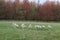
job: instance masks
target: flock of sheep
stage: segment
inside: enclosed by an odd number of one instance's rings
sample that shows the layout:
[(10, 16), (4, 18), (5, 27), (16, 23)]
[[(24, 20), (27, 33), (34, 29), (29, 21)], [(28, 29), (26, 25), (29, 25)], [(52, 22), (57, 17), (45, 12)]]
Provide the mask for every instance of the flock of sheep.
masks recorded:
[[(46, 26), (45, 25), (39, 26), (41, 25), (36, 25), (34, 26), (36, 30), (37, 28), (37, 30), (46, 28)], [(25, 29), (27, 27), (24, 23), (22, 24), (21, 25), (22, 29)], [(19, 25), (15, 23), (13, 23), (13, 25), (15, 28), (19, 28)], [(32, 29), (33, 25), (32, 27), (32, 24), (29, 24), (28, 28), (31, 29)], [(53, 27), (50, 25), (47, 26), (49, 30), (50, 29)]]

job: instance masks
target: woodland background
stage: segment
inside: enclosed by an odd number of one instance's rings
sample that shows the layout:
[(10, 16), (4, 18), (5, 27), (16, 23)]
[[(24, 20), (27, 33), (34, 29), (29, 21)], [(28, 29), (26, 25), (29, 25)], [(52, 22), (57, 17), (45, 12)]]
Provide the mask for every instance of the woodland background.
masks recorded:
[(58, 1), (57, 3), (50, 1), (47, 0), (44, 4), (38, 4), (34, 2), (29, 2), (28, 0), (24, 0), (23, 2), (18, 1), (20, 0), (15, 0), (15, 2), (11, 2), (11, 1), (6, 2), (3, 0), (2, 1), (0, 0), (0, 20), (24, 20), (28, 21), (26, 20), (31, 21), (60, 21), (60, 3)]

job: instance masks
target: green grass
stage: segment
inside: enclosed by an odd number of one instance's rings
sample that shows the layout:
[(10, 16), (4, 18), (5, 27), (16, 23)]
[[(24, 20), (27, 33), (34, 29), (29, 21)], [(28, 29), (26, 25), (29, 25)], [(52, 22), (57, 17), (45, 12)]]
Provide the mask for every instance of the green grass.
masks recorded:
[[(21, 22), (17, 21), (0, 21), (0, 40), (60, 40), (60, 23), (56, 23), (50, 22), (49, 23), (45, 22), (23, 22), (19, 21)], [(52, 29), (48, 30), (48, 28), (46, 27), (46, 29), (42, 30), (36, 30), (34, 27), (35, 24), (43, 25), (47, 26), (48, 25), (48, 24), (52, 25)], [(12, 26), (12, 22), (16, 22), (19, 26), (19, 27), (20, 28), (16, 29)], [(23, 23), (25, 23), (27, 27), (27, 28), (23, 30), (21, 27), (22, 22)], [(28, 29), (28, 25), (31, 24), (32, 24), (33, 28), (31, 29), (32, 30)]]

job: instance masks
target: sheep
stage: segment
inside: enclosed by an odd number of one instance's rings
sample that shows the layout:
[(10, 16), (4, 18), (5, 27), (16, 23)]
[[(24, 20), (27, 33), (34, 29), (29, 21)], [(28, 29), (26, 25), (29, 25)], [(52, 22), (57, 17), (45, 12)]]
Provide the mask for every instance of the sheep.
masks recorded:
[(22, 24), (21, 26), (24, 30), (26, 28), (25, 24)]
[(15, 23), (13, 23), (13, 25), (15, 28), (19, 28), (19, 25)]
[(33, 28), (32, 27), (31, 23), (30, 25), (29, 23), (29, 29)]
[(42, 26), (43, 30), (45, 27), (43, 24)]
[(53, 27), (50, 25), (48, 25), (48, 28), (51, 29)]
[(35, 27), (37, 30), (42, 29), (42, 26), (39, 25), (35, 25)]

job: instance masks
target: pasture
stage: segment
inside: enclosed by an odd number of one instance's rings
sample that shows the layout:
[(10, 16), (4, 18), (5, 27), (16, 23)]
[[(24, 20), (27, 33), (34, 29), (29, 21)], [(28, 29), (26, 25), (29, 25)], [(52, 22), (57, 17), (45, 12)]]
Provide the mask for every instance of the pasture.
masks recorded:
[[(0, 21), (0, 40), (60, 40), (60, 23), (56, 23), (55, 21), (55, 23), (51, 22), (28, 22), (14, 21)], [(35, 24), (44, 25), (47, 27), (45, 29), (41, 30), (36, 30), (34, 27), (34, 25), (37, 25)], [(16, 22), (19, 26), (19, 28), (18, 29), (13, 27), (12, 24), (14, 22)], [(25, 23), (26, 27), (27, 28), (23, 30), (21, 27), (22, 22), (23, 23)], [(30, 24), (32, 24), (33, 28), (31, 29), (28, 28), (29, 23)], [(51, 25), (52, 27), (52, 29), (48, 29), (47, 26), (47, 25)]]

